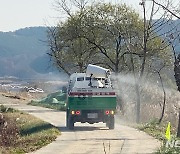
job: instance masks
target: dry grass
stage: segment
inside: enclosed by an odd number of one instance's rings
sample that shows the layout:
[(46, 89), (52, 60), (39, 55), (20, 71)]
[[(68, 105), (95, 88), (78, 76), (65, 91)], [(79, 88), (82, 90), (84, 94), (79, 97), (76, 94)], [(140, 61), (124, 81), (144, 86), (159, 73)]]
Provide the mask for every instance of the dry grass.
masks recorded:
[(2, 116), (3, 114), (2, 122), (5, 123), (1, 125), (0, 134), (2, 134), (0, 137), (0, 153), (5, 153), (9, 154), (9, 153), (13, 154), (20, 153), (26, 153), (34, 151), (50, 143), (55, 140), (58, 135), (60, 134), (59, 130), (50, 124), (43, 121), (25, 113), (17, 111), (11, 110), (3, 110), (5, 109), (2, 105), (1, 107), (1, 111), (3, 111)]
[[(141, 109), (141, 122), (148, 122), (152, 120), (153, 119), (159, 119), (162, 111), (163, 97), (163, 93), (162, 88), (159, 84), (159, 87), (156, 83), (150, 82), (147, 81), (143, 83), (140, 89)], [(120, 77), (117, 84), (115, 88), (117, 89), (119, 98), (119, 103), (123, 105), (122, 106), (121, 110), (126, 120), (133, 122), (135, 122), (135, 118), (136, 116), (135, 111), (136, 111), (135, 107), (136, 101), (137, 98), (134, 84), (132, 80), (133, 78), (129, 77), (129, 78), (125, 76), (121, 79)], [(175, 128), (177, 128), (180, 100), (180, 93), (173, 89), (169, 89), (167, 88), (165, 89), (166, 93), (166, 101), (165, 114), (163, 120), (166, 121), (170, 121)]]
[(15, 146), (16, 144), (16, 142), (18, 138), (19, 132), (19, 128), (17, 126), (14, 118), (9, 118), (11, 117), (6, 116), (6, 114), (2, 114), (1, 112), (0, 117), (0, 146), (7, 147), (11, 146)]

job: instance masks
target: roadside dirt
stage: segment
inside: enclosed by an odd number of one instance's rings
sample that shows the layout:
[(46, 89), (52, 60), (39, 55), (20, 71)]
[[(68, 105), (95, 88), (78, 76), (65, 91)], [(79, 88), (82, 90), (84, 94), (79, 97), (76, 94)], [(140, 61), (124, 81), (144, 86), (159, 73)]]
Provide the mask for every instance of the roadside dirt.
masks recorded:
[(74, 154), (128, 154), (132, 154), (136, 153), (141, 154), (153, 153), (160, 147), (161, 143), (157, 140), (153, 138), (145, 133), (124, 125), (119, 122), (116, 117), (116, 122), (114, 130), (110, 130), (102, 123), (95, 124), (93, 125), (77, 123), (75, 125), (75, 131), (69, 131), (65, 126), (65, 112), (62, 112), (40, 107), (26, 105), (27, 100), (16, 99), (3, 96), (4, 95), (0, 94), (0, 104), (2, 104), (24, 111), (52, 124), (59, 128), (62, 133), (54, 142), (43, 148), (37, 151), (33, 152), (33, 154), (47, 154), (51, 153)]

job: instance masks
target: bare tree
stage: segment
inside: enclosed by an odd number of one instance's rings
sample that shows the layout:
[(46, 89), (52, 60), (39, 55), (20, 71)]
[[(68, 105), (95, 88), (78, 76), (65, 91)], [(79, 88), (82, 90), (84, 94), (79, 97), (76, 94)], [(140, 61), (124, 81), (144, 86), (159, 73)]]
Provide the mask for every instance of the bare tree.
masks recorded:
[[(126, 64), (129, 60), (127, 58), (125, 63), (125, 55), (130, 55), (126, 48), (125, 41), (127, 39), (130, 37), (135, 37), (136, 35), (140, 35), (142, 27), (142, 22), (140, 19), (138, 14), (131, 8), (125, 5), (100, 4), (96, 4), (91, 6), (90, 10), (88, 12), (88, 16), (92, 18), (91, 23), (87, 23), (87, 26), (91, 34), (87, 33), (85, 33), (84, 37), (88, 40), (90, 44), (94, 45), (99, 51), (104, 61), (103, 62), (98, 62), (98, 64), (102, 64), (107, 66), (108, 67), (116, 73), (118, 73), (127, 70)], [(138, 53), (138, 50), (132, 54), (139, 55), (142, 53)], [(137, 46), (136, 49), (138, 48)]]
[(166, 93), (163, 80), (161, 73), (161, 72), (163, 69), (164, 67), (165, 69), (165, 64), (163, 60), (162, 59), (158, 59), (156, 60), (153, 62), (152, 62), (151, 66), (152, 70), (151, 70), (153, 74), (156, 73), (154, 74), (158, 74), (158, 75), (162, 89), (163, 93), (163, 101), (162, 105), (159, 101), (159, 104), (162, 110), (160, 117), (158, 121), (158, 124), (160, 124), (164, 116), (166, 104)]
[(165, 0), (162, 2), (160, 2), (156, 0), (152, 0), (154, 3), (155, 4), (159, 6), (169, 13), (173, 16), (177, 18), (178, 19), (180, 19), (180, 3), (178, 4), (173, 4), (175, 3), (171, 0)]
[(61, 46), (59, 45), (58, 44), (58, 40), (59, 36), (57, 34), (57, 28), (55, 27), (49, 27), (48, 30), (48, 45), (50, 49), (51, 52), (47, 53), (51, 58), (51, 59), (54, 63), (55, 66), (59, 68), (59, 69), (64, 71), (66, 74), (70, 75), (70, 71), (67, 70), (65, 66), (66, 65), (65, 62), (66, 60), (63, 58), (64, 59), (58, 57), (63, 57), (63, 54), (62, 52), (57, 52), (61, 50)]
[[(67, 74), (69, 75), (74, 72), (83, 72), (88, 64), (88, 63), (92, 63), (93, 60), (96, 59), (96, 48), (89, 44), (88, 41), (83, 38), (81, 34), (84, 28), (83, 22), (84, 18), (83, 17), (85, 13), (86, 13), (85, 8), (88, 2), (88, 1), (84, 0), (80, 0), (70, 1), (72, 5), (76, 8), (71, 9), (71, 5), (69, 6), (67, 0), (62, 0), (60, 1), (56, 1), (56, 8), (64, 12), (68, 18), (64, 22), (60, 22), (56, 27), (50, 27), (48, 30), (48, 43), (50, 50), (49, 55), (53, 61), (56, 66), (61, 70), (62, 70)], [(74, 9), (76, 9), (76, 12), (73, 12)]]
[[(180, 29), (179, 29), (175, 27), (176, 29), (173, 34), (172, 31), (168, 31), (171, 32), (167, 34), (170, 34), (166, 36), (168, 36), (168, 40), (169, 44), (172, 48), (174, 55), (174, 76), (175, 78), (178, 91), (180, 92), (180, 53), (178, 54), (176, 53), (175, 46), (180, 43)], [(178, 19), (180, 19), (180, 3), (174, 5), (173, 1), (171, 0), (164, 1), (167, 3), (161, 3), (156, 0), (153, 0), (153, 2), (157, 5), (161, 7), (167, 12), (171, 15), (172, 19), (174, 17)], [(179, 120), (178, 124), (177, 137), (180, 137), (180, 108), (179, 110)], [(178, 26), (179, 28), (179, 23)]]
[[(167, 61), (163, 67), (169, 64), (171, 64), (172, 54), (168, 51), (170, 51), (169, 44), (163, 37), (164, 36), (168, 33), (163, 31), (162, 30), (170, 20), (168, 17), (167, 12), (163, 13), (159, 19), (155, 20), (153, 20), (155, 15), (157, 14), (160, 8), (160, 6), (156, 7), (156, 4), (154, 0), (152, 1), (150, 12), (149, 11), (147, 15), (146, 6), (146, 2), (145, 0), (141, 0), (143, 1), (139, 4), (142, 6), (143, 10), (143, 20), (144, 24), (143, 33), (143, 37), (142, 54), (143, 52), (141, 67), (140, 65), (140, 70), (139, 75), (136, 80), (136, 91), (137, 95), (136, 110), (136, 122), (139, 122), (140, 120), (140, 107), (141, 109), (140, 89), (142, 82), (143, 77), (145, 69), (149, 68), (148, 67), (148, 62), (150, 59), (146, 56), (149, 54), (153, 54), (154, 59), (158, 59), (158, 57), (162, 54), (166, 55), (170, 59), (168, 63)], [(150, 50), (149, 46), (151, 43), (149, 42), (157, 42), (155, 41), (159, 41), (159, 45), (158, 46), (154, 46), (154, 48)], [(163, 87), (163, 83), (160, 72), (161, 69), (158, 71), (157, 72), (161, 80), (162, 85)], [(162, 115), (164, 115), (165, 101), (164, 99), (164, 106), (163, 110)], [(152, 53), (156, 51), (159, 51), (154, 54)], [(168, 31), (172, 33), (172, 29)], [(165, 92), (164, 90), (164, 86), (163, 89), (164, 93)], [(160, 117), (161, 120), (160, 121), (163, 119), (161, 118)]]
[[(166, 33), (166, 38), (173, 51), (174, 55), (174, 75), (178, 89), (179, 92), (180, 90), (180, 72), (180, 68), (179, 64), (180, 60), (180, 53), (178, 54), (176, 50), (176, 47), (179, 46), (180, 40), (180, 23), (176, 24), (178, 25), (174, 25), (172, 26), (173, 32), (172, 30), (168, 30)], [(174, 1), (172, 0), (165, 0), (162, 2), (158, 2), (157, 0), (153, 0), (154, 3), (164, 9), (164, 12), (169, 13), (171, 18), (175, 18), (180, 19), (180, 3), (174, 3)]]
[[(116, 73), (125, 71), (128, 72), (133, 72), (135, 78), (136, 84), (135, 88), (137, 96), (136, 109), (136, 121), (140, 122), (140, 111), (141, 103), (140, 94), (140, 89), (145, 71), (149, 69), (152, 59), (156, 59), (160, 58), (165, 59), (165, 66), (172, 61), (169, 45), (167, 39), (161, 39), (168, 35), (169, 35), (173, 28), (168, 33), (161, 30), (172, 20), (167, 11), (157, 20), (153, 20), (155, 15), (159, 10), (161, 6), (158, 5), (152, 0), (152, 7), (148, 18), (145, 1), (141, 2), (143, 10), (143, 19), (141, 19), (137, 13), (131, 8), (124, 5), (96, 4), (86, 7), (88, 2), (84, 0), (77, 0), (73, 1), (74, 5), (77, 9), (74, 13), (65, 0), (60, 1), (57, 1), (58, 7), (65, 12), (68, 17), (66, 21), (62, 24), (60, 23), (54, 30), (50, 28), (50, 43), (49, 43), (51, 51), (49, 54), (54, 60), (56, 64), (68, 74), (70, 74), (72, 70), (78, 70), (78, 72), (82, 72), (87, 63), (91, 62), (95, 64), (99, 64), (106, 65)], [(92, 61), (88, 61), (92, 58)]]

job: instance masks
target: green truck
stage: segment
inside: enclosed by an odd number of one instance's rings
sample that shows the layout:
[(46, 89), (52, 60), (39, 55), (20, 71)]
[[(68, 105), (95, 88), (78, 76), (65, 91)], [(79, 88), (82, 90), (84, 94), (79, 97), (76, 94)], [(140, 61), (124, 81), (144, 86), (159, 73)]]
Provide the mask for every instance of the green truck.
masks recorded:
[(116, 95), (114, 90), (113, 90), (109, 75), (111, 75), (110, 74), (109, 70), (95, 65), (88, 65), (86, 73), (75, 73), (71, 75), (69, 80), (68, 95), (67, 107), (66, 116), (66, 124), (69, 129), (74, 129), (74, 126), (75, 122), (79, 122), (83, 123), (87, 122), (91, 124), (97, 123), (100, 122), (106, 123), (106, 126), (110, 129), (114, 129), (114, 116), (116, 108)]

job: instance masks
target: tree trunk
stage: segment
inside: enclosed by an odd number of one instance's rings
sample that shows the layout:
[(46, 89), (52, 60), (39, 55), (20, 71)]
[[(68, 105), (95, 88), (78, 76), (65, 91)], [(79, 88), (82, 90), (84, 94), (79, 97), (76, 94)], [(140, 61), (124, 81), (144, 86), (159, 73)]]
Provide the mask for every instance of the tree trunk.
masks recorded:
[(179, 121), (178, 126), (177, 137), (180, 137), (180, 108), (179, 110)]
[[(177, 58), (175, 56), (174, 69), (174, 74), (175, 72), (174, 76), (175, 78), (178, 91), (180, 92), (180, 53)], [(180, 137), (180, 108), (179, 110), (179, 119), (178, 126), (177, 137)]]
[(139, 123), (140, 121), (140, 89), (139, 84), (137, 81), (135, 84), (136, 98), (137, 96), (136, 101), (136, 123)]
[(160, 78), (161, 84), (163, 91), (164, 96), (163, 103), (163, 107), (160, 119), (159, 120), (159, 124), (160, 124), (164, 116), (166, 103), (166, 93), (164, 87), (164, 86), (160, 72), (158, 72), (159, 78)]
[(175, 58), (174, 67), (174, 74), (175, 72), (174, 76), (175, 78), (178, 91), (180, 92), (180, 53), (176, 59)]
[(139, 123), (140, 121), (140, 105), (141, 107), (140, 103), (141, 104), (140, 100), (141, 102), (140, 97), (140, 85), (135, 73), (134, 62), (132, 55), (131, 53), (131, 61), (134, 78), (135, 84), (136, 99), (135, 109), (136, 115), (136, 123)]

